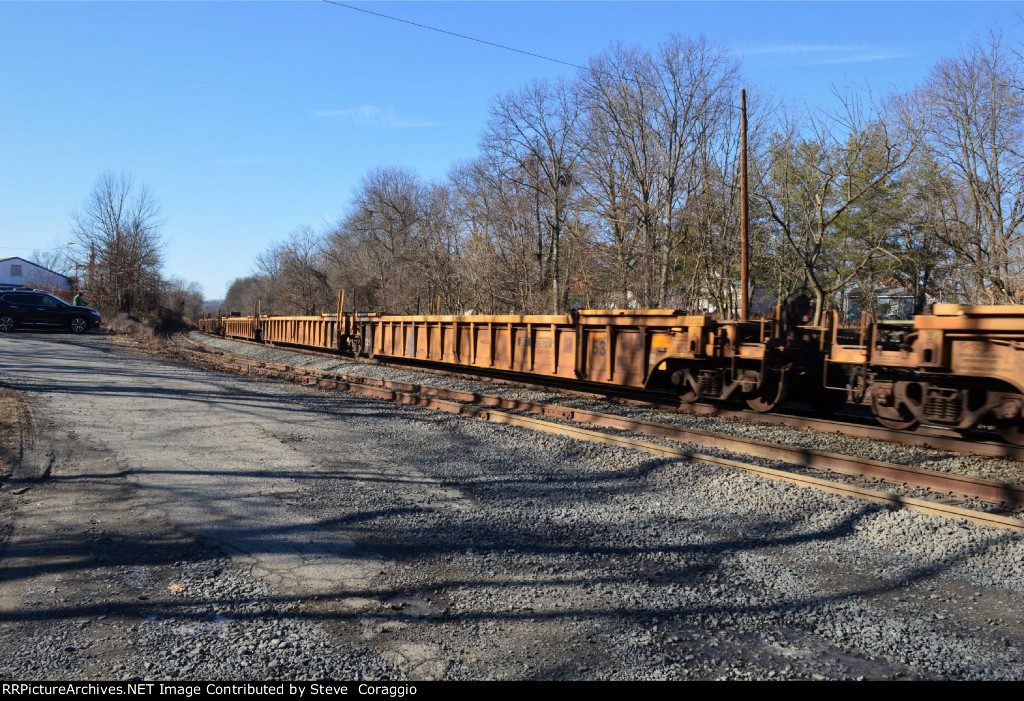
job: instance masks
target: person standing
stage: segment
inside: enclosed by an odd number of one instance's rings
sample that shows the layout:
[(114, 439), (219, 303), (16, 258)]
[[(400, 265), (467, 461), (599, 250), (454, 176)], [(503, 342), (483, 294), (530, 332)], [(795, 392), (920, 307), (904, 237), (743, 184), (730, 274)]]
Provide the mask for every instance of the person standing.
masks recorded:
[(76, 292), (72, 302), (73, 306), (86, 306), (86, 303), (80, 292)]

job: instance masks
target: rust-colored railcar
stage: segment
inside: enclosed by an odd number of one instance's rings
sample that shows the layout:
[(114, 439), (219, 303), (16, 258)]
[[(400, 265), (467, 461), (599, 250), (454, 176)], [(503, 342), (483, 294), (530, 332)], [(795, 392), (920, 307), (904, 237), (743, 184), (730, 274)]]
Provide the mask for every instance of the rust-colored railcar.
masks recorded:
[(402, 358), (627, 387), (677, 390), (682, 400), (741, 398), (758, 411), (772, 411), (785, 397), (781, 370), (764, 366), (770, 339), (779, 325), (771, 320), (760, 322), (719, 322), (706, 315), (685, 315), (673, 310), (581, 310), (570, 315), (530, 316), (376, 316), (357, 320), (362, 353), (374, 357)]
[(670, 310), (626, 311), (599, 311), (587, 310), (573, 315), (521, 316), (382, 316), (363, 322), (364, 349), (370, 355), (464, 365), (472, 367), (635, 387), (647, 387), (651, 377), (669, 357), (685, 353), (688, 337), (701, 337), (709, 320), (702, 316), (681, 316)]
[(989, 422), (1010, 442), (1024, 445), (1024, 305), (970, 306), (936, 303), (930, 313), (916, 316), (912, 322), (878, 322), (872, 326), (870, 342), (865, 349), (843, 349), (861, 356), (843, 360), (859, 360), (866, 365), (870, 381), (870, 400), (873, 411), (880, 422), (893, 428), (910, 428), (921, 422), (964, 430)]
[(673, 310), (581, 310), (568, 315), (426, 316), (395, 316), (363, 313), (325, 314), (318, 317), (225, 317), (201, 321), (203, 331), (239, 338), (345, 352), (371, 357), (403, 359), (628, 387), (677, 389), (683, 401), (740, 397), (760, 412), (774, 409), (786, 395), (785, 372), (764, 366), (770, 339), (779, 333), (779, 322), (719, 322), (706, 315), (685, 315)]
[(828, 311), (821, 326), (806, 325), (809, 308), (806, 296), (793, 295), (768, 318), (760, 321), (719, 321), (707, 315), (687, 315), (671, 310), (584, 310), (565, 315), (398, 316), (351, 312), (304, 317), (269, 317), (261, 314), (203, 319), (199, 327), (208, 333), (373, 357), (411, 360), (625, 387), (675, 390), (682, 401), (741, 399), (757, 411), (772, 411), (788, 399), (804, 400), (825, 414), (850, 401), (867, 401), (881, 424), (904, 430), (923, 422), (963, 430), (990, 423), (1009, 441), (1024, 445), (1024, 306), (967, 306), (940, 304), (912, 321), (872, 321), (865, 317), (858, 328), (840, 329), (838, 312)]

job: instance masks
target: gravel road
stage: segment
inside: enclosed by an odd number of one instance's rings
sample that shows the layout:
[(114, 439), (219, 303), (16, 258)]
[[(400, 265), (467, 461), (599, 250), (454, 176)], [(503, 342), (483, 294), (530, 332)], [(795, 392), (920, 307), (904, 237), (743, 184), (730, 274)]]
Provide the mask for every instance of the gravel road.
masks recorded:
[(677, 462), (356, 396), (210, 373), (111, 345), (107, 336), (15, 333), (0, 336), (0, 380), (23, 394), (33, 414), (34, 442), (0, 490), (0, 627), (0, 673), (6, 679), (94, 678), (643, 679), (1024, 678), (1021, 659), (1024, 582), (1024, 537), (824, 494), (696, 463)]

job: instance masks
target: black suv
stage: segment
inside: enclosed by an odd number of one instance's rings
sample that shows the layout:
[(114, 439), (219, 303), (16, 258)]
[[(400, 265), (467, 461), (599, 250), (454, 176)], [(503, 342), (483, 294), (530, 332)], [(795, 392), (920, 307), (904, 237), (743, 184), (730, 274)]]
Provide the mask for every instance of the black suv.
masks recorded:
[(99, 311), (88, 307), (71, 305), (44, 290), (24, 289), (0, 289), (0, 332), (12, 331), (15, 327), (30, 326), (61, 328), (68, 328), (74, 333), (80, 333), (99, 326), (101, 320)]

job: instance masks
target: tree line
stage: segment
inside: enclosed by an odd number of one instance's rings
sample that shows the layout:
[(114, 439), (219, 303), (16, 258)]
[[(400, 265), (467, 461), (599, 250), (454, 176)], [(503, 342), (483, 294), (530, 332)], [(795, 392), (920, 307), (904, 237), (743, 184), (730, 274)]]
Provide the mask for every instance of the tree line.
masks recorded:
[(74, 240), (63, 245), (58, 241), (51, 249), (34, 252), (33, 262), (71, 278), (76, 292), (83, 296), (87, 304), (108, 313), (147, 314), (158, 312), (194, 319), (200, 318), (204, 303), (203, 289), (199, 284), (182, 278), (165, 276), (162, 271), (163, 247), (161, 210), (154, 196), (146, 185), (137, 181), (131, 174), (109, 171), (100, 175), (83, 205), (71, 214), (70, 236)]
[[(739, 60), (707, 39), (673, 35), (654, 50), (614, 44), (573, 76), (534, 82), (494, 98), (475, 158), (453, 165), (445, 178), (428, 182), (401, 165), (376, 167), (363, 177), (337, 222), (320, 230), (302, 226), (258, 256), (252, 275), (236, 280), (227, 293), (225, 309), (249, 312), (259, 298), (265, 311), (281, 314), (313, 314), (334, 309), (336, 290), (345, 289), (354, 308), (399, 313), (562, 313), (572, 308), (671, 308), (736, 317), (740, 298), (739, 92), (744, 83)], [(765, 91), (749, 90), (750, 282), (756, 309), (766, 309), (796, 288), (806, 288), (823, 309), (857, 296), (866, 307), (879, 287), (902, 287), (920, 309), (931, 300), (966, 303), (1024, 303), (1024, 65), (1019, 54), (994, 32), (937, 63), (919, 86), (881, 96), (854, 86), (835, 87), (830, 105), (793, 107)]]

